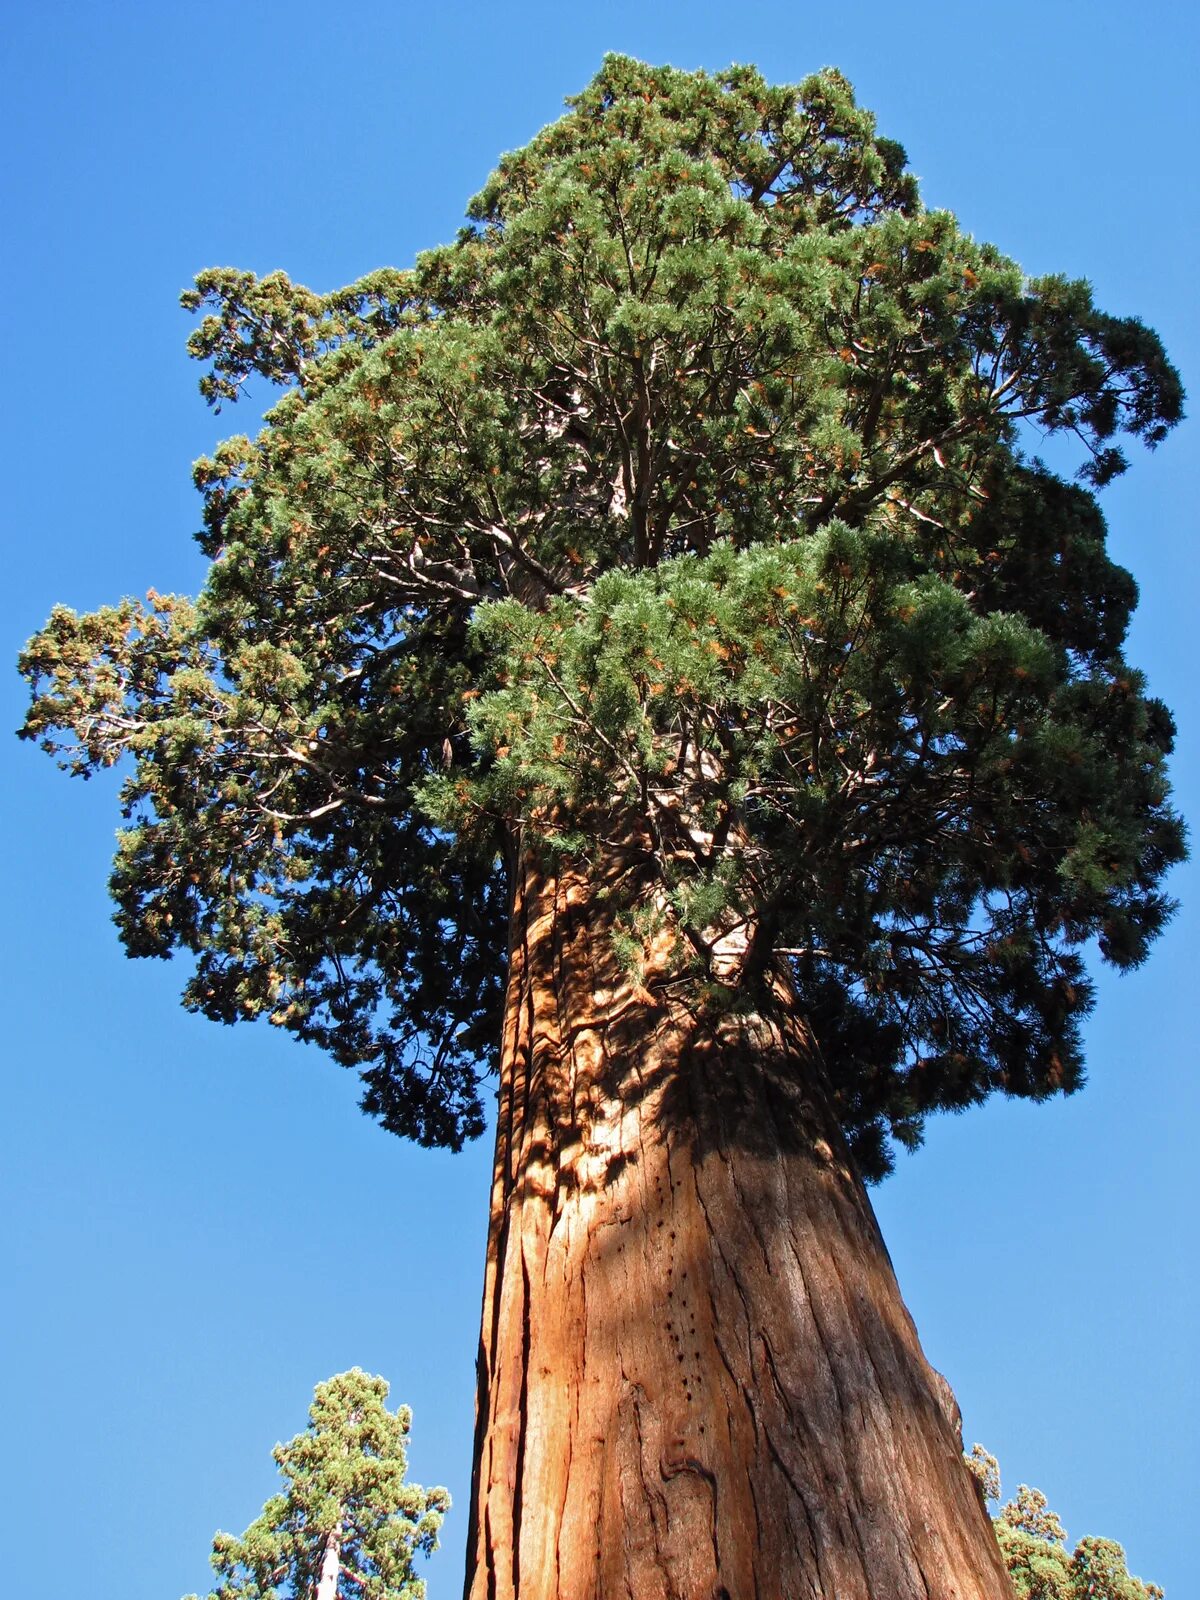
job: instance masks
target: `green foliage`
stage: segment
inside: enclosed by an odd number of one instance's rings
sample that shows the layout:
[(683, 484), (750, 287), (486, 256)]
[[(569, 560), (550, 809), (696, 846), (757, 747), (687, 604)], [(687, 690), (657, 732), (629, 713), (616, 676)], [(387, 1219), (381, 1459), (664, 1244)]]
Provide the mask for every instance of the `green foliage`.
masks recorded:
[[(184, 304), (207, 313), (190, 340), (213, 404), (234, 400), (253, 376), (285, 387), (258, 438), (234, 437), (196, 466), (211, 573), (196, 604), (157, 597), (82, 617), (59, 609), (22, 657), (34, 699), (24, 730), (80, 774), (125, 761), (125, 831), (112, 881), (122, 939), (138, 955), (195, 954), (184, 1003), (224, 1022), (263, 1015), (361, 1072), (365, 1106), (396, 1132), (455, 1147), (482, 1127), (481, 1079), (494, 1064), (505, 963), (508, 874), (517, 840), (586, 853), (636, 822), (653, 839), (659, 898), (675, 918), (678, 984), (713, 993), (715, 946), (736, 922), (750, 930), (741, 999), (784, 963), (828, 1061), (844, 1124), (868, 1177), (887, 1170), (891, 1140), (917, 1144), (926, 1114), (1003, 1093), (1040, 1098), (1082, 1082), (1079, 1024), (1092, 1000), (1080, 953), (1090, 939), (1118, 967), (1139, 963), (1171, 910), (1160, 880), (1184, 848), (1163, 775), (1173, 724), (1120, 654), (1136, 588), (1105, 552), (1105, 524), (1091, 490), (1122, 470), (1121, 435), (1156, 445), (1182, 413), (1181, 386), (1152, 331), (1097, 310), (1085, 283), (1036, 279), (920, 202), (915, 181), (836, 71), (774, 87), (749, 68), (689, 74), (613, 56), (560, 120), (499, 164), (455, 243), (330, 295), (224, 268), (202, 274)], [(1080, 440), (1083, 485), (1066, 483), (1021, 451), (1023, 423)], [(636, 965), (640, 906), (627, 907), (628, 959)]]
[(412, 1574), (415, 1555), (432, 1553), (450, 1497), (444, 1489), (425, 1490), (405, 1481), (411, 1412), (403, 1405), (394, 1414), (386, 1408), (389, 1384), (356, 1368), (317, 1385), (307, 1430), (286, 1444), (277, 1445), (273, 1453), (285, 1485), (240, 1538), (222, 1533), (215, 1535), (211, 1560), (218, 1584), (207, 1600), (306, 1600), (315, 1594), (331, 1539), (335, 1543), (338, 1565), (337, 1600), (424, 1600), (425, 1582)]
[[(1109, 1540), (1085, 1537), (1068, 1553), (1067, 1536), (1060, 1519), (1049, 1509), (1045, 1494), (1021, 1484), (1014, 1500), (1007, 1502), (993, 1522), (1005, 1565), (1019, 1600), (1163, 1600), (1164, 1590), (1153, 1584), (1147, 1584), (1128, 1574), (1123, 1547)], [(996, 1460), (976, 1444), (966, 1462), (988, 1500), (999, 1500), (1000, 1486)]]

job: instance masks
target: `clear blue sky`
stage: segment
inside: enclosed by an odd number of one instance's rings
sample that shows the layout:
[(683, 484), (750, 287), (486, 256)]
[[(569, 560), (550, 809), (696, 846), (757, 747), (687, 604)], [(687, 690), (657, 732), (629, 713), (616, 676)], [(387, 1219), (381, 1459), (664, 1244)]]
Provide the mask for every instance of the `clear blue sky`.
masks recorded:
[[(327, 289), (449, 237), (500, 151), (526, 141), (613, 49), (693, 68), (750, 59), (779, 81), (836, 63), (907, 150), (927, 196), (1035, 271), (1089, 276), (1103, 306), (1156, 325), (1200, 402), (1195, 318), (1197, 25), (1183, 4), (740, 3), (408, 5), (63, 3), (3, 7), (3, 516), (8, 556), (1, 606), (9, 659), (56, 600), (87, 608), (127, 592), (195, 588), (202, 569), (188, 537), (199, 516), (187, 469), (218, 433), (195, 391), (175, 295), (206, 264), (275, 269)], [(6, 862), (3, 915), (5, 1003), (4, 1343), (7, 1589), (52, 1600), (169, 1600), (205, 1585), (208, 1542), (217, 1525), (241, 1530), (273, 1487), (269, 1446), (300, 1428), (314, 1382), (354, 1363), (384, 1374), (415, 1410), (413, 1476), (450, 1486), (458, 1505), (429, 1574), (431, 1600), (451, 1600), (460, 1586), (489, 1150), (454, 1157), (408, 1149), (361, 1118), (350, 1078), (266, 1029), (221, 1030), (177, 1008), (178, 970), (123, 960), (109, 922), (104, 879), (117, 815), (110, 786), (68, 784), (37, 751), (3, 743)], [(1133, 1568), (1183, 1600), (1193, 1593), (1197, 1407), (1195, 956), (1200, 894), (1195, 867), (1175, 875), (1184, 909), (1143, 972), (1102, 982), (1084, 1094), (1046, 1107), (996, 1105), (943, 1123), (876, 1195), (884, 1229), (928, 1354), (958, 1390), (968, 1431), (999, 1455), (1007, 1485), (1041, 1484), (1074, 1537), (1093, 1530), (1123, 1540)], [(1189, 424), (1105, 495), (1116, 550), (1143, 586), (1131, 653), (1179, 715), (1178, 792), (1197, 818), (1196, 429)], [(11, 671), (1, 682), (8, 728), (21, 719), (21, 689)]]

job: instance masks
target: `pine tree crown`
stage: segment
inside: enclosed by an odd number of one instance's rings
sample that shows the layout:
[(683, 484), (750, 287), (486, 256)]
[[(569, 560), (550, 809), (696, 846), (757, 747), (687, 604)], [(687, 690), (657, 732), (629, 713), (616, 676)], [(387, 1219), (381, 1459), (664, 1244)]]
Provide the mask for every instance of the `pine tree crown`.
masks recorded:
[(415, 1557), (438, 1549), (437, 1535), (450, 1502), (445, 1488), (427, 1490), (405, 1481), (411, 1412), (407, 1405), (388, 1411), (388, 1382), (354, 1368), (317, 1385), (306, 1431), (272, 1451), (284, 1485), (241, 1537), (218, 1532), (210, 1559), (218, 1584), (207, 1600), (281, 1600), (314, 1594), (331, 1543), (338, 1567), (337, 1595), (362, 1600), (424, 1600), (425, 1583), (413, 1573)]

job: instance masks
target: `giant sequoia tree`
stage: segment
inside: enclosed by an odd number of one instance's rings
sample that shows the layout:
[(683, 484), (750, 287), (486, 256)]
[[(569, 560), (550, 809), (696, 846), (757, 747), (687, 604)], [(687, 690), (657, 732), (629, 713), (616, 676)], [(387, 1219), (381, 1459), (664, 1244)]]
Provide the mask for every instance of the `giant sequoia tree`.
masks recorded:
[[(1135, 585), (1109, 558), (1094, 489), (1123, 469), (1121, 434), (1155, 445), (1182, 413), (1179, 382), (1152, 332), (1097, 310), (1084, 283), (1035, 279), (922, 204), (900, 147), (881, 137), (836, 72), (776, 88), (745, 67), (708, 77), (612, 58), (560, 121), (499, 164), (455, 243), (330, 295), (228, 269), (203, 273), (184, 301), (204, 315), (190, 341), (218, 407), (258, 376), (286, 387), (257, 438), (232, 438), (197, 466), (210, 575), (197, 602), (152, 595), (83, 617), (59, 609), (23, 658), (35, 694), (26, 730), (81, 774), (122, 762), (126, 823), (112, 880), (120, 932), (132, 955), (195, 954), (184, 1003), (221, 1022), (264, 1016), (360, 1072), (366, 1108), (397, 1134), (453, 1147), (484, 1129), (483, 1085), (498, 1076), (495, 1169), (484, 1300), (468, 1592), (493, 1597), (992, 1597), (1008, 1593), (999, 1553), (898, 1292), (864, 1189), (932, 1113), (1004, 1093), (1038, 1099), (1079, 1085), (1087, 941), (1119, 967), (1139, 962), (1170, 908), (1158, 884), (1182, 846), (1162, 775), (1172, 721), (1120, 655)], [(1025, 424), (1079, 441), (1080, 481), (1067, 482), (1024, 453)]]

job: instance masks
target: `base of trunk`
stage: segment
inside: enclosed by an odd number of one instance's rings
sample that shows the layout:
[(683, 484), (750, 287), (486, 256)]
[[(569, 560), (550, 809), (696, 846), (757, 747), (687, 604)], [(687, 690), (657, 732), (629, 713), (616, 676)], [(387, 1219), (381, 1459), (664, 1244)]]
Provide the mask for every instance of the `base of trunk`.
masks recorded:
[(480, 1360), (477, 1448), (466, 1594), (470, 1600), (1011, 1600), (997, 1548), (900, 1294), (868, 1201), (830, 1111), (821, 1067), (784, 1004), (753, 1014), (704, 1015), (618, 970), (591, 877), (563, 870), (551, 875), (524, 861), (517, 894)]

